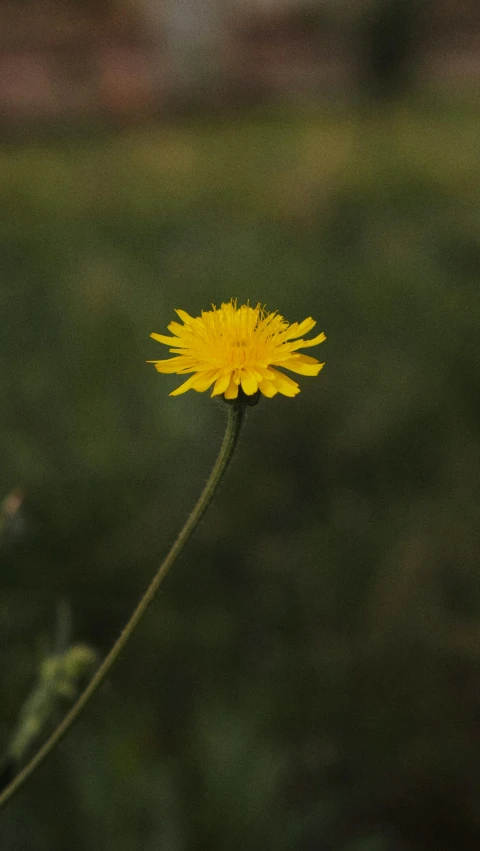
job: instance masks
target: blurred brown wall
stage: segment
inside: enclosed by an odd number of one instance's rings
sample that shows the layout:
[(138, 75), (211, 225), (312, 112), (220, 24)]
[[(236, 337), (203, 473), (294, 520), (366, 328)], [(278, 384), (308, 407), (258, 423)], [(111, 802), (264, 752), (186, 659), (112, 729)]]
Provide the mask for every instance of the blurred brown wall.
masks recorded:
[[(184, 0), (164, 5), (160, 0), (140, 0), (95, 4), (76, 0), (37, 0), (32, 2), (5, 0), (0, 4), (0, 116), (4, 124), (30, 118), (53, 120), (80, 117), (110, 116), (120, 118), (138, 118), (158, 111), (168, 101), (214, 99), (220, 104), (236, 99), (317, 96), (331, 89), (349, 91), (359, 86), (358, 59), (362, 44), (363, 23), (372, 15), (381, 16), (393, 0), (360, 0), (353, 4), (291, 0), (266, 4), (205, 1), (199, 4)], [(431, 0), (423, 17), (421, 37), (416, 39), (415, 78), (422, 80), (459, 83), (480, 81), (480, 4), (474, 0)]]

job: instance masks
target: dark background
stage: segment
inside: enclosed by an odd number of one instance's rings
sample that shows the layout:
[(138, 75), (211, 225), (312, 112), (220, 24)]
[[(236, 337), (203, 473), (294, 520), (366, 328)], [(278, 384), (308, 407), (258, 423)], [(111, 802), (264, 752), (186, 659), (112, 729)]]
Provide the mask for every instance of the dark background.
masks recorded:
[(21, 508), (5, 512), (0, 553), (0, 742), (5, 751), (42, 659), (53, 647), (57, 601), (71, 605), (75, 640), (87, 641), (102, 655), (111, 646), (199, 493), (222, 437), (226, 412), (205, 393), (168, 398), (179, 378), (158, 375), (144, 361), (160, 355), (150, 331), (163, 333), (177, 306), (195, 314), (232, 297), (266, 304), (293, 322), (313, 314), (328, 338), (316, 355), (328, 362), (318, 379), (302, 378), (298, 398), (265, 400), (252, 410), (228, 478), (114, 671), (63, 744), (1, 816), (0, 837), (8, 851), (141, 851), (409, 851), (480, 848), (480, 769), (479, 384), (480, 346), (479, 14), (475, 3), (232, 4), (52, 3), (2, 3), (0, 107), (1, 266), (0, 485), (2, 496), (18, 489)]

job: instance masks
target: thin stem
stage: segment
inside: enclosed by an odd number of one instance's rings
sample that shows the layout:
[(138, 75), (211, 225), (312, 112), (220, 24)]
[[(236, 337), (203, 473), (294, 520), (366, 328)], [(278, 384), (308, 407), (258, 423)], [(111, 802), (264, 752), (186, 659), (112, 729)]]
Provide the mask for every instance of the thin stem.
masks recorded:
[(245, 406), (241, 404), (229, 404), (228, 422), (219, 454), (210, 475), (196, 504), (175, 541), (127, 623), (109, 652), (86, 687), (73, 706), (40, 749), (6, 787), (0, 795), (0, 810), (34, 773), (64, 737), (106, 677), (154, 598), (156, 593), (177, 557), (196, 528), (212, 499), (228, 467), (237, 444), (245, 412)]

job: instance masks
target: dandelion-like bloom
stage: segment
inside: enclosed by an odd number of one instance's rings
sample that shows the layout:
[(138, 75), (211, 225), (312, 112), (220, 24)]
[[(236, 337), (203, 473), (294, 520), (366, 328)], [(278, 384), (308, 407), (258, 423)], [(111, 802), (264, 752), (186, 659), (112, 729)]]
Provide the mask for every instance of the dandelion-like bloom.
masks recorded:
[(169, 395), (176, 396), (192, 389), (202, 393), (212, 387), (212, 396), (223, 396), (227, 401), (239, 398), (239, 387), (248, 398), (260, 391), (265, 397), (272, 397), (279, 393), (292, 398), (300, 392), (299, 384), (275, 367), (303, 375), (316, 376), (324, 365), (314, 358), (303, 354), (299, 350), (319, 344), (325, 340), (324, 332), (309, 340), (300, 339), (317, 324), (312, 318), (290, 325), (280, 314), (267, 312), (260, 304), (255, 307), (248, 305), (238, 306), (234, 299), (217, 309), (214, 305), (210, 311), (202, 311), (201, 316), (193, 318), (183, 310), (175, 310), (184, 325), (174, 321), (167, 326), (173, 337), (152, 333), (151, 337), (168, 346), (175, 357), (151, 361), (161, 373), (193, 374)]

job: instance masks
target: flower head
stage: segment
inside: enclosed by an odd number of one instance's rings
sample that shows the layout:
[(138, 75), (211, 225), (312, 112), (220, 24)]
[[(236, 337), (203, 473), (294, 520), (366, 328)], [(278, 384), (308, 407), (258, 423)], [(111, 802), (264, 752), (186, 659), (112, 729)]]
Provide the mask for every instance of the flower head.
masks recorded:
[(192, 389), (202, 393), (212, 387), (212, 396), (223, 396), (227, 401), (239, 398), (239, 387), (248, 398), (260, 392), (267, 397), (272, 397), (279, 393), (291, 397), (300, 392), (299, 384), (275, 368), (278, 367), (298, 374), (316, 376), (324, 365), (314, 358), (302, 354), (299, 350), (319, 344), (326, 339), (323, 333), (309, 340), (300, 339), (317, 324), (311, 317), (302, 322), (290, 324), (276, 312), (269, 313), (259, 304), (254, 308), (248, 304), (238, 307), (235, 299), (217, 309), (214, 305), (210, 311), (202, 311), (201, 316), (193, 318), (183, 310), (176, 311), (183, 324), (174, 321), (167, 326), (173, 337), (152, 333), (151, 337), (168, 346), (174, 357), (164, 360), (151, 361), (161, 373), (191, 374), (189, 378), (172, 392), (172, 397)]

